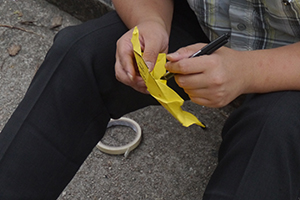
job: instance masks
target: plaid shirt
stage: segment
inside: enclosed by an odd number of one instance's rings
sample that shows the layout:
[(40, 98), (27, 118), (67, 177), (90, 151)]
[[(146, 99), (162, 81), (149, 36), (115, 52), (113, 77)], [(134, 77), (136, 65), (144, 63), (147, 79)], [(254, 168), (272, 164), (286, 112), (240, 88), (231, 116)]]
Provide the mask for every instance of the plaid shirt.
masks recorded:
[(300, 40), (300, 0), (188, 0), (191, 8), (193, 9), (197, 16), (200, 24), (207, 36), (212, 40), (216, 38), (220, 35), (226, 32), (231, 32), (231, 39), (227, 46), (237, 50), (249, 50), (273, 48), (294, 43)]

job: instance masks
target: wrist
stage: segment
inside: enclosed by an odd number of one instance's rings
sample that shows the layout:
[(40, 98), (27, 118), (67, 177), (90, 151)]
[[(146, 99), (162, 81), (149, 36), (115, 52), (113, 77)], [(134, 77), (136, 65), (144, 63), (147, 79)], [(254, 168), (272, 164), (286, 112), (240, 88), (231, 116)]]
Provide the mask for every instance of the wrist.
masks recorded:
[(277, 55), (277, 49), (267, 49), (265, 50), (258, 50), (250, 51), (245, 53), (246, 57), (245, 67), (247, 68), (247, 73), (249, 74), (247, 88), (246, 93), (264, 93), (282, 90), (289, 89), (284, 87), (288, 86), (283, 82), (289, 79), (283, 71), (283, 65), (281, 61), (280, 55)]
[(248, 51), (235, 51), (236, 55), (234, 56), (236, 68), (237, 74), (236, 72), (236, 77), (240, 80), (236, 83), (240, 85), (237, 88), (241, 91), (237, 91), (240, 96), (240, 94), (244, 94), (253, 93), (256, 89), (256, 84), (257, 86), (256, 80), (256, 76), (255, 71), (254, 62), (252, 58), (252, 53), (254, 52)]
[(170, 32), (174, 6), (173, 4), (173, 0), (162, 0), (164, 1), (158, 0), (146, 1), (126, 0), (128, 1), (120, 0), (113, 0), (114, 5), (117, 12), (123, 21), (129, 29), (133, 28), (139, 24), (148, 21), (158, 22), (162, 24), (166, 29), (169, 34)]
[[(149, 26), (158, 25), (163, 28), (168, 35), (169, 37), (171, 29), (171, 24), (170, 24), (166, 22), (162, 18), (158, 17), (156, 17), (152, 16), (154, 17), (143, 18), (139, 19), (136, 23), (136, 26), (139, 26), (141, 24), (149, 24)], [(149, 27), (149, 30), (151, 30), (151, 27)]]

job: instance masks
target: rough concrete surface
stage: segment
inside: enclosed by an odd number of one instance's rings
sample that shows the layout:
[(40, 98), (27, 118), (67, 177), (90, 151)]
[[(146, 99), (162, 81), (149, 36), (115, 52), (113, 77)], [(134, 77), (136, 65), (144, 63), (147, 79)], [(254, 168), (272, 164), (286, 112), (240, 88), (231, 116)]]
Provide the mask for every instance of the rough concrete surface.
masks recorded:
[[(229, 113), (234, 109), (231, 105), (221, 109), (213, 109), (204, 107), (188, 102), (183, 107), (194, 114), (207, 125), (206, 131), (195, 125), (188, 128), (182, 126), (165, 110), (159, 106), (153, 106), (126, 115), (139, 123), (143, 132), (143, 138), (139, 147), (130, 153), (129, 157), (125, 159), (123, 155), (117, 156), (106, 155), (95, 148), (69, 185), (65, 189), (59, 198), (60, 200), (69, 199), (103, 199), (107, 200), (144, 199), (155, 200), (168, 199), (185, 200), (200, 199), (211, 175), (217, 163), (217, 151), (221, 141), (220, 134), (223, 125)], [(0, 131), (2, 130), (9, 117), (21, 100), (31, 80), (51, 45), (54, 35), (64, 27), (81, 23), (81, 22), (44, 0), (0, 0), (0, 124)], [(13, 44), (21, 45), (21, 51), (15, 56), (9, 56), (7, 49)], [(53, 25), (51, 21), (58, 16), (63, 18), (62, 25), (54, 30), (49, 29)], [(116, 133), (112, 133), (112, 139), (125, 138)]]

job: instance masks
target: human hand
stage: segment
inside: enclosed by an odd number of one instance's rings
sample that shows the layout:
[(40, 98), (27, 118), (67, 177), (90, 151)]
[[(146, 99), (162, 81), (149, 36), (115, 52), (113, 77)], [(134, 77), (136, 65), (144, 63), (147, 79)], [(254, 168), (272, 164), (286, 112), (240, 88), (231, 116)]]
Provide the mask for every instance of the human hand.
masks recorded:
[[(139, 73), (136, 64), (133, 52), (133, 49), (131, 41), (133, 30), (132, 28), (120, 38), (117, 43), (116, 59), (115, 70), (116, 74), (116, 78), (121, 82), (129, 86), (140, 92), (148, 94), (148, 92), (144, 82)], [(149, 68), (149, 72), (153, 70), (158, 54), (163, 52), (166, 53), (168, 49), (169, 36), (164, 26), (157, 22), (151, 21), (147, 21), (138, 25), (140, 42), (143, 53), (143, 57), (146, 63)]]
[(190, 55), (202, 48), (205, 44), (195, 44), (178, 50), (174, 53), (167, 55), (169, 61), (166, 65), (166, 69), (171, 72), (176, 74), (175, 79), (178, 85), (183, 88), (193, 102), (202, 105), (210, 107), (223, 107), (229, 103), (241, 94), (245, 93), (249, 84), (251, 81), (252, 73), (251, 68), (246, 67), (245, 63), (248, 59), (247, 52), (237, 51), (224, 47), (221, 48), (210, 55), (204, 55), (199, 57), (189, 58)]

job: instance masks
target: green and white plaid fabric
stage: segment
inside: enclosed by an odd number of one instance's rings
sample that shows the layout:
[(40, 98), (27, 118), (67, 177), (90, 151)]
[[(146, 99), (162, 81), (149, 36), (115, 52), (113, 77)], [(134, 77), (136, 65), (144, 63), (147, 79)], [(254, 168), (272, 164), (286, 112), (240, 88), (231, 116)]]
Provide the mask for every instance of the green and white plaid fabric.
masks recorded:
[(200, 24), (207, 36), (212, 40), (216, 38), (220, 35), (226, 32), (231, 32), (231, 39), (227, 46), (237, 50), (249, 50), (273, 48), (293, 43), (300, 41), (300, 0), (188, 0), (189, 4), (196, 14)]

